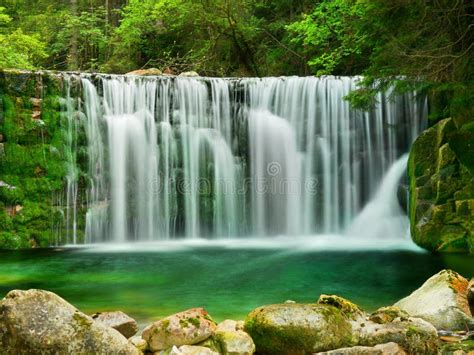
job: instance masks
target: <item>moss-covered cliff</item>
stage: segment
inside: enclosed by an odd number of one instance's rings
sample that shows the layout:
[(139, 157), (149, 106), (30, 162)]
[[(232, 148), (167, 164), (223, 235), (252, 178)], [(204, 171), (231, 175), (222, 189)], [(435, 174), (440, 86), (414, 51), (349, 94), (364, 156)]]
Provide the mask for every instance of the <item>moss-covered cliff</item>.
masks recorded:
[(54, 242), (54, 229), (62, 218), (60, 210), (55, 208), (53, 198), (62, 194), (66, 166), (63, 151), (63, 140), (61, 126), (61, 111), (62, 81), (60, 77), (54, 74), (14, 71), (0, 71), (0, 248), (10, 248), (46, 246)]
[(474, 122), (462, 122), (449, 118), (441, 121), (421, 134), (414, 143), (411, 152), (408, 167), (410, 182), (410, 210), (411, 232), (413, 240), (419, 245), (430, 250), (448, 252), (467, 252), (474, 253)]

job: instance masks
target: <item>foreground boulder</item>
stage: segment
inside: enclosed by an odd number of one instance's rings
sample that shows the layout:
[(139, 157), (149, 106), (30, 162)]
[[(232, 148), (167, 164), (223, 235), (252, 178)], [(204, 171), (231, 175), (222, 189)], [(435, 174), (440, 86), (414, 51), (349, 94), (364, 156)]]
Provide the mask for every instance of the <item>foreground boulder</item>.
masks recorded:
[(138, 330), (138, 325), (135, 320), (124, 313), (120, 311), (116, 311), (112, 312), (107, 312), (97, 313), (92, 316), (93, 319), (107, 326), (115, 329), (128, 339), (136, 334)]
[(326, 352), (317, 353), (317, 355), (405, 355), (407, 354), (404, 349), (397, 344), (392, 342), (384, 344), (380, 344), (373, 347), (359, 346), (338, 349)]
[(250, 335), (255, 343), (257, 352), (267, 354), (302, 354), (335, 349), (352, 345), (352, 328), (347, 317), (336, 307), (324, 304), (296, 304), (286, 303), (264, 306), (256, 309), (249, 314), (245, 322), (245, 329)]
[(231, 320), (226, 320), (218, 324), (213, 340), (217, 346), (217, 350), (223, 354), (228, 355), (251, 355), (255, 352), (256, 348), (252, 338), (243, 329), (243, 325), (239, 322)]
[(142, 334), (142, 338), (147, 342), (150, 350), (155, 352), (172, 348), (173, 346), (192, 345), (202, 342), (213, 335), (216, 328), (216, 323), (212, 320), (207, 312), (202, 308), (194, 308), (186, 311), (175, 314), (156, 322), (145, 328)]
[(422, 318), (434, 325), (438, 330), (459, 330), (474, 329), (474, 320), (472, 317), (467, 298), (468, 281), (456, 272), (449, 270), (443, 270), (429, 279), (419, 288), (410, 295), (397, 302), (395, 306), (407, 312), (412, 316)]
[(78, 310), (60, 297), (51, 292), (33, 289), (28, 291), (14, 290), (8, 293), (0, 303), (0, 348), (3, 354), (34, 353), (83, 354), (99, 353), (106, 354), (139, 354), (138, 350), (133, 346), (117, 331), (98, 322)]

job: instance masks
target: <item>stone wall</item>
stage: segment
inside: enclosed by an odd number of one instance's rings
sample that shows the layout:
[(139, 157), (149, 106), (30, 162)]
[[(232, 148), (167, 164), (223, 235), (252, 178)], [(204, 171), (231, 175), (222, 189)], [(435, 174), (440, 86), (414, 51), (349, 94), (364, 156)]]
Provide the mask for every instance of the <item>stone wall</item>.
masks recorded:
[(54, 243), (54, 228), (62, 219), (60, 210), (53, 207), (54, 197), (62, 195), (66, 165), (63, 151), (61, 123), (61, 104), (62, 82), (59, 75), (18, 71), (0, 71), (0, 248), (11, 248), (45, 246)]
[(454, 119), (449, 118), (441, 121), (421, 134), (415, 142), (412, 148), (409, 160), (408, 169), (410, 181), (410, 217), (412, 238), (419, 245), (429, 250), (447, 252), (467, 252), (474, 253), (474, 122), (459, 122)]

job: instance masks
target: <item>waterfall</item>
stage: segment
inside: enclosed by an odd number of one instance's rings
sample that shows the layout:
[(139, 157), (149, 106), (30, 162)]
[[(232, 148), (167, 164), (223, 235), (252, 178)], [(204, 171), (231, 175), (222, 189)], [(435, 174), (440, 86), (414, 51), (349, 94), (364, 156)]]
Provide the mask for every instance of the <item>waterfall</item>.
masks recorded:
[[(145, 241), (195, 237), (216, 238), (283, 235), (289, 236), (342, 233), (375, 195), (383, 177), (399, 157), (408, 150), (412, 141), (424, 126), (427, 112), (426, 100), (409, 93), (391, 98), (389, 92), (378, 95), (378, 104), (369, 112), (353, 111), (344, 97), (356, 88), (358, 77), (298, 77), (229, 79), (173, 77), (148, 77), (109, 75), (70, 75), (65, 78), (67, 82), (79, 80), (82, 94), (75, 98), (78, 105), (69, 105), (66, 112), (68, 137), (79, 129), (84, 131), (85, 141), (66, 139), (66, 151), (70, 151), (67, 199), (73, 222), (68, 223), (67, 243)], [(75, 232), (77, 210), (71, 206), (83, 189), (87, 203), (83, 239)], [(82, 149), (87, 151), (87, 162), (78, 161), (75, 154)], [(85, 177), (82, 190), (77, 186), (79, 174)]]
[(408, 160), (408, 155), (404, 154), (392, 165), (383, 180), (381, 181), (380, 186), (374, 198), (368, 203), (354, 220), (347, 230), (347, 235), (360, 236), (370, 239), (396, 239), (407, 235), (409, 226), (408, 221), (401, 208), (397, 199), (397, 189), (401, 178), (406, 169), (406, 165)]

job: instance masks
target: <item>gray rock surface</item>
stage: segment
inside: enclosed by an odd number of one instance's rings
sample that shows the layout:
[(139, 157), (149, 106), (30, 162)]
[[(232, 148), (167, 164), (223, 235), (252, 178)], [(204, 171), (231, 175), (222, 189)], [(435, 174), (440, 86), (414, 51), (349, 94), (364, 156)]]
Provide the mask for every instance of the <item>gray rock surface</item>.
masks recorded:
[(14, 290), (8, 293), (0, 303), (0, 347), (2, 354), (93, 354), (139, 354), (138, 350), (127, 341), (120, 333), (113, 329), (95, 321), (55, 294), (47, 291), (33, 289), (28, 291)]
[(437, 274), (428, 279), (421, 287), (408, 296), (399, 301), (393, 305), (407, 312), (412, 316), (422, 318), (434, 325), (438, 330), (459, 330), (474, 329), (474, 320), (471, 314), (467, 298), (468, 281), (456, 272), (449, 270), (442, 270)]
[(126, 314), (120, 311), (116, 311), (112, 312), (105, 312), (97, 313), (92, 316), (93, 319), (105, 325), (115, 329), (128, 339), (133, 336), (138, 332), (138, 326), (137, 322)]

